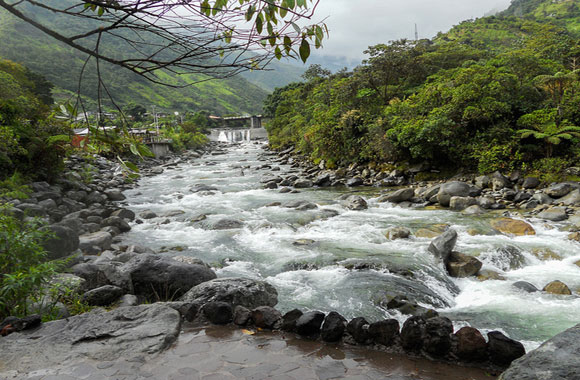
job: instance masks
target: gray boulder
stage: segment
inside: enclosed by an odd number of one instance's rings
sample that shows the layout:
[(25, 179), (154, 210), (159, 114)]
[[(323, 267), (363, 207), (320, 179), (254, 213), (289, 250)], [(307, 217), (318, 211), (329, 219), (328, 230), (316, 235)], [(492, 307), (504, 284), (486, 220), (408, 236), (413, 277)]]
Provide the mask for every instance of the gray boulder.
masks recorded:
[(522, 187), (525, 189), (533, 189), (537, 188), (540, 184), (540, 180), (538, 178), (534, 177), (526, 177), (523, 182)]
[(126, 220), (118, 216), (111, 216), (101, 221), (101, 226), (106, 227), (113, 227), (117, 228), (120, 232), (127, 232), (131, 230), (131, 228), (129, 224), (128, 224)]
[(482, 266), (482, 262), (477, 259), (477, 258), (457, 252), (452, 252), (449, 256), (446, 264), (446, 268), (448, 272), (451, 277), (462, 278), (472, 276), (478, 273)]
[(134, 220), (136, 215), (135, 214), (134, 212), (128, 209), (120, 209), (113, 211), (110, 216), (114, 216), (122, 218), (127, 220), (132, 221)]
[(266, 282), (243, 278), (221, 278), (205, 282), (194, 287), (181, 297), (181, 301), (202, 305), (211, 302), (218, 301), (231, 303), (233, 307), (240, 305), (250, 309), (254, 309), (260, 306), (275, 306), (278, 302), (276, 289), (271, 285)]
[(143, 296), (151, 301), (170, 300), (180, 297), (189, 291), (193, 287), (202, 283), (216, 278), (216, 274), (210, 269), (203, 265), (195, 264), (189, 264), (177, 261), (167, 257), (149, 254), (141, 254), (134, 257), (122, 266), (121, 271), (129, 277), (132, 285), (134, 294)]
[(524, 281), (518, 281), (514, 283), (513, 282), (512, 286), (525, 292), (530, 293), (538, 292), (540, 290), (537, 288), (532, 284), (528, 282)]
[(405, 189), (401, 189), (391, 193), (381, 196), (378, 200), (378, 202), (387, 202), (398, 203), (402, 202), (407, 201), (414, 197), (415, 193), (413, 188), (407, 188)]
[(358, 177), (354, 177), (347, 180), (346, 185), (349, 187), (354, 187), (361, 186), (364, 184), (364, 180), (360, 177), (356, 176)]
[(441, 235), (434, 239), (429, 246), (428, 251), (445, 262), (448, 258), (452, 251), (455, 246), (458, 236), (456, 231), (452, 229), (449, 229)]
[(539, 204), (546, 205), (552, 204), (554, 200), (549, 196), (543, 193), (537, 193), (532, 196), (532, 199), (538, 202)]
[(79, 248), (84, 252), (90, 254), (97, 254), (101, 252), (110, 248), (112, 243), (112, 236), (110, 233), (102, 231), (98, 231), (93, 233), (82, 235), (79, 238)]
[(313, 182), (311, 180), (305, 179), (299, 179), (295, 181), (293, 185), (296, 188), (310, 188), (313, 186)]
[(574, 184), (567, 182), (563, 182), (565, 183), (561, 183), (555, 184), (544, 190), (544, 193), (553, 198), (559, 198), (563, 197), (567, 195), (574, 190), (579, 188), (578, 184)]
[(69, 256), (71, 254), (79, 248), (80, 241), (78, 233), (74, 230), (68, 227), (60, 225), (51, 225), (46, 227), (51, 232), (53, 236), (48, 239), (43, 243), (43, 248), (48, 252), (48, 258), (52, 260)]
[(477, 187), (484, 189), (490, 186), (491, 182), (490, 178), (489, 177), (484, 175), (485, 176), (480, 176), (475, 178), (474, 182)]
[(363, 210), (368, 209), (368, 205), (364, 198), (360, 196), (356, 195), (351, 195), (344, 201), (342, 203), (344, 207), (350, 210)]
[(0, 350), (3, 354), (4, 361), (2, 369), (5, 371), (14, 370), (21, 372), (30, 372), (59, 365), (63, 363), (85, 362), (87, 360), (114, 361), (121, 357), (128, 358), (159, 353), (169, 347), (178, 338), (181, 321), (179, 313), (170, 307), (157, 304), (121, 308), (108, 312), (102, 312), (102, 309), (61, 320), (45, 323), (35, 330), (12, 334), (0, 340)]
[(455, 196), (464, 197), (470, 196), (471, 188), (467, 183), (458, 181), (452, 181), (454, 182), (449, 182), (442, 185), (441, 186), (437, 195), (437, 200), (439, 204), (445, 207), (448, 207), (450, 203), (451, 197)]
[(125, 195), (123, 195), (122, 191), (118, 189), (109, 189), (104, 191), (104, 193), (110, 201), (122, 201), (126, 199)]
[(224, 218), (212, 223), (211, 228), (215, 230), (224, 230), (242, 228), (244, 224), (240, 221), (239, 220), (231, 219)]
[(561, 221), (568, 219), (568, 215), (566, 214), (566, 210), (563, 208), (559, 208), (555, 207), (543, 211), (537, 215), (537, 217), (543, 219), (556, 222)]
[(577, 189), (572, 191), (565, 196), (559, 199), (558, 198), (558, 203), (562, 204), (566, 206), (579, 206), (580, 204), (580, 189)]
[(156, 218), (158, 215), (154, 212), (150, 210), (147, 210), (143, 211), (139, 214), (140, 218), (144, 219), (145, 220)]
[(385, 235), (387, 239), (392, 240), (402, 239), (406, 239), (410, 237), (411, 233), (410, 230), (404, 227), (393, 227), (388, 229)]
[(565, 380), (578, 379), (580, 375), (580, 361), (577, 356), (580, 351), (580, 323), (548, 340), (535, 350), (515, 361), (511, 365), (499, 378), (499, 380)]
[(475, 198), (471, 197), (466, 197), (454, 196), (449, 199), (451, 200), (450, 201), (449, 206), (451, 210), (460, 211), (461, 211), (469, 207), (477, 204), (477, 200)]
[(107, 306), (117, 301), (124, 293), (123, 289), (116, 286), (110, 285), (106, 285), (85, 292), (82, 296), (82, 300), (88, 304), (92, 306)]
[(499, 172), (497, 171), (492, 174), (491, 181), (491, 186), (493, 190), (493, 191), (497, 191), (501, 190), (505, 188), (511, 188), (512, 184), (510, 180)]
[(83, 287), (86, 291), (92, 289), (107, 285), (113, 285), (122, 288), (127, 292), (132, 293), (133, 289), (129, 276), (121, 271), (120, 267), (120, 263), (115, 263), (104, 261), (94, 263), (82, 263), (74, 265), (71, 269), (73, 274), (85, 280)]

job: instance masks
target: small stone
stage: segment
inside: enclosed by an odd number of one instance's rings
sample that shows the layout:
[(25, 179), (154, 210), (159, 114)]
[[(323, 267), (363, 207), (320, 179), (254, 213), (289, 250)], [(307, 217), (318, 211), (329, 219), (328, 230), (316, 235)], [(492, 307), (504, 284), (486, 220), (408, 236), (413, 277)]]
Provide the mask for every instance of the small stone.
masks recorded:
[(236, 325), (241, 326), (246, 326), (250, 320), (252, 316), (252, 312), (248, 309), (240, 305), (237, 305), (234, 310), (234, 319), (233, 321)]
[(557, 280), (552, 282), (551, 282), (545, 286), (542, 290), (548, 293), (559, 295), (571, 295), (572, 293), (568, 286), (562, 282)]
[(390, 240), (405, 239), (409, 238), (411, 233), (409, 229), (402, 227), (391, 227), (385, 234), (386, 238)]

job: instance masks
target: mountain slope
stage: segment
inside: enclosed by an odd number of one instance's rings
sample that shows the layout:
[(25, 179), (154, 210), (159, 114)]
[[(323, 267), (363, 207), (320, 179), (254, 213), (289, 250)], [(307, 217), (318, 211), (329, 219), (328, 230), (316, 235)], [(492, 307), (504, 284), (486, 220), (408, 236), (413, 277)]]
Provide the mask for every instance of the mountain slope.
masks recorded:
[[(178, 76), (164, 72), (157, 75), (176, 87), (200, 82), (184, 88), (175, 88), (157, 85), (127, 70), (102, 62), (100, 69), (105, 82), (115, 102), (122, 106), (131, 103), (141, 104), (146, 107), (154, 105), (166, 110), (189, 111), (207, 110), (220, 114), (260, 113), (263, 100), (268, 95), (266, 90), (251, 83), (240, 76), (219, 80), (203, 75), (188, 75)], [(77, 92), (79, 85), (79, 77), (86, 56), (62, 43), (55, 40), (26, 23), (21, 21), (4, 11), (0, 11), (0, 56), (22, 64), (34, 71), (43, 75), (60, 89), (54, 94), (58, 102)], [(81, 83), (81, 92), (86, 98), (95, 102), (98, 96), (97, 75), (94, 59), (87, 67)], [(60, 29), (72, 27), (53, 15), (36, 12), (35, 19)], [(123, 56), (122, 45), (110, 47), (112, 55)], [(107, 95), (102, 96), (106, 103)]]

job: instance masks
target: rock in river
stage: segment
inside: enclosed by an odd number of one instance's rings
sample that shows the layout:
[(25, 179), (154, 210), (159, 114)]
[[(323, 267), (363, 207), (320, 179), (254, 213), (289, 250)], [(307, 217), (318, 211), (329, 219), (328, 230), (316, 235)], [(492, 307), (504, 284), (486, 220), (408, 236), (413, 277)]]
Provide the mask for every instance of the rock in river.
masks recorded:
[(491, 221), (491, 226), (496, 230), (502, 233), (510, 235), (520, 236), (531, 235), (535, 235), (536, 233), (533, 227), (528, 223), (524, 221), (507, 218), (500, 218)]
[(0, 340), (0, 350), (3, 356), (3, 370), (15, 370), (29, 372), (66, 363), (82, 362), (87, 360), (112, 361), (121, 357), (130, 358), (145, 354), (154, 354), (164, 350), (174, 342), (179, 334), (181, 318), (177, 311), (167, 306), (159, 304), (120, 308), (110, 312), (95, 311), (64, 319), (43, 324), (38, 329), (10, 335)]
[(578, 379), (580, 375), (580, 361), (578, 355), (580, 351), (580, 324), (575, 326), (559, 334), (542, 344), (540, 347), (521, 358), (513, 362), (511, 366), (500, 376), (499, 380), (537, 380), (541, 378), (543, 380), (565, 380)]

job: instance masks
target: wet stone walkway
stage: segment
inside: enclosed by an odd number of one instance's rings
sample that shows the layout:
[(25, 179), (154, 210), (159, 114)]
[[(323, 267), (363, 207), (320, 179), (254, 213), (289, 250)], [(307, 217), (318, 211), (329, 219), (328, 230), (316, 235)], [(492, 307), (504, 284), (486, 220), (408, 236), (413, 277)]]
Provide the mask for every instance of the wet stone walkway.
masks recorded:
[(249, 331), (226, 327), (210, 327), (206, 328), (192, 328), (183, 332), (176, 344), (156, 357), (138, 356), (130, 359), (121, 358), (116, 361), (104, 362), (61, 363), (61, 366), (26, 373), (0, 373), (0, 379), (55, 380), (139, 380), (143, 379), (164, 380), (228, 380), (232, 379), (261, 380), (324, 380), (337, 379), (370, 380), (386, 379), (399, 380), (487, 380), (495, 378), (482, 370), (454, 366), (422, 360), (417, 360), (370, 350), (326, 344), (302, 339), (291, 334), (260, 332), (250, 335)]

